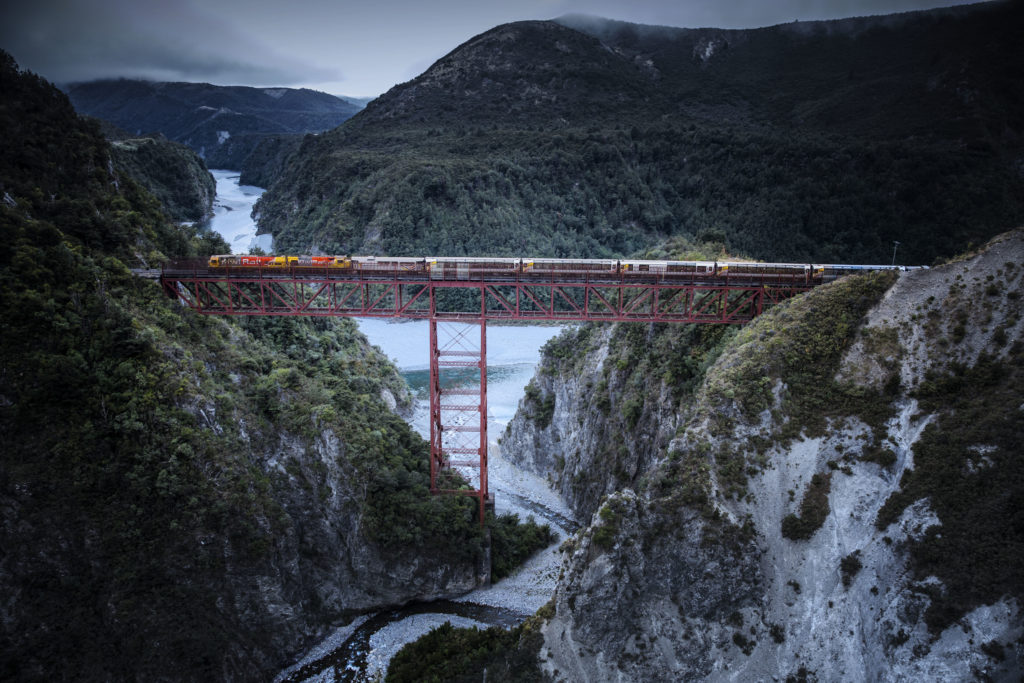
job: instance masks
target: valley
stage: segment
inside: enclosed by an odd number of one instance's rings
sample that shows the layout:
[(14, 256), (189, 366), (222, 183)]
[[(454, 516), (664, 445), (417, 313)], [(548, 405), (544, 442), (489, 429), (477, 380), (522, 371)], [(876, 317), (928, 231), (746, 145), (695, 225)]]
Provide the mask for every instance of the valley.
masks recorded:
[[(1024, 428), (1024, 86), (1020, 3), (992, 2), (889, 15), (730, 29), (650, 26), (583, 16), (504, 23), (474, 34), (365, 105), (308, 89), (105, 79), (58, 88), (0, 51), (0, 226), (9, 249), (0, 254), (0, 428), (7, 444), (0, 457), (0, 677), (6, 680), (544, 681), (813, 680), (1018, 680), (1024, 672), (1024, 476), (1018, 455)], [(251, 251), (293, 255), (419, 256), (791, 263), (864, 263), (928, 266), (854, 273), (761, 308), (750, 322), (598, 322), (487, 327), (489, 472), (497, 508), (481, 520), (476, 497), (432, 494), (427, 322), (198, 314), (139, 273), (169, 263)], [(442, 471), (445, 487), (472, 491), (477, 473), (456, 467)]]

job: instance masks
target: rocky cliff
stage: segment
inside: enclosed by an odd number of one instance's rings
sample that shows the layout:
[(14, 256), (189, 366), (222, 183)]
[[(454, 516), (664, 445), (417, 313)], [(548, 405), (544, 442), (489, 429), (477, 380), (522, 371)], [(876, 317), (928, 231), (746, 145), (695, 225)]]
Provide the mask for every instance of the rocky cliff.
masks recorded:
[(736, 331), (724, 326), (633, 325), (586, 325), (567, 331), (544, 347), (542, 368), (528, 386), (519, 412), (502, 437), (504, 447), (525, 467), (547, 476), (580, 518), (590, 518), (604, 496), (620, 489), (637, 485), (640, 479), (665, 452), (676, 431), (681, 402), (691, 397), (706, 368)]
[(202, 159), (193, 151), (184, 145), (170, 141), (159, 135), (148, 137), (130, 137), (121, 136), (112, 140), (111, 155), (117, 170), (131, 176), (160, 201), (170, 218), (177, 221), (201, 221), (211, 215), (216, 191), (216, 184)]
[[(690, 395), (668, 401), (674, 384), (660, 369), (631, 391), (615, 376), (630, 366), (603, 369), (624, 353), (612, 342), (622, 331), (596, 330), (572, 333), (589, 339), (567, 373), (554, 343), (508, 435), (527, 463), (552, 476), (579, 511), (592, 510), (595, 497), (610, 491), (567, 553), (552, 617), (544, 628), (543, 669), (557, 680), (912, 680), (1017, 679), (1024, 663), (1020, 508), (1024, 495), (1018, 443), (1024, 431), (1020, 299), (1023, 288), (1024, 231), (1017, 230), (952, 263), (921, 271), (846, 278), (768, 312), (731, 338), (673, 351), (683, 358), (703, 349), (713, 361)], [(656, 348), (657, 333), (637, 335), (631, 346), (639, 355)], [(591, 406), (619, 406), (602, 419)], [(642, 407), (622, 410), (636, 396)], [(604, 454), (610, 444), (622, 461)]]

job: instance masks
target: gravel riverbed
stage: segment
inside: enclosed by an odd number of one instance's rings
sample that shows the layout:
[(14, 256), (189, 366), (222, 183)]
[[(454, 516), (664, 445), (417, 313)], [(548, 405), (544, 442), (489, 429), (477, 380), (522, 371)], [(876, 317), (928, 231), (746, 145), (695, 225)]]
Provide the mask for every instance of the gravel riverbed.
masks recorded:
[[(420, 605), (407, 616), (381, 620), (384, 613), (362, 616), (347, 626), (338, 629), (295, 664), (279, 674), (274, 681), (295, 680), (292, 674), (318, 661), (333, 658), (353, 636), (366, 636), (356, 632), (365, 624), (364, 631), (386, 621), (369, 635), (364, 669), (358, 671), (351, 662), (341, 661), (311, 676), (297, 679), (305, 681), (372, 680), (374, 676), (383, 676), (392, 657), (403, 646), (446, 622), (451, 622), (453, 626), (485, 628), (495, 623), (508, 627), (531, 615), (551, 599), (556, 585), (561, 561), (559, 546), (577, 527), (570, 510), (545, 479), (515, 466), (504, 457), (498, 444), (492, 441), (490, 445), (488, 466), (490, 489), (495, 494), (496, 513), (514, 513), (524, 520), (532, 515), (538, 522), (550, 524), (558, 539), (547, 548), (537, 553), (513, 573), (492, 586), (479, 588), (451, 601), (456, 604), (494, 608), (495, 614), (487, 622), (450, 613), (429, 612), (430, 605)], [(500, 425), (491, 425), (492, 433), (500, 433)]]
[(488, 470), (497, 513), (515, 512), (523, 521), (532, 515), (539, 523), (548, 523), (557, 536), (557, 540), (550, 546), (538, 552), (512, 574), (491, 586), (477, 589), (455, 600), (509, 609), (530, 616), (550, 600), (555, 590), (561, 560), (560, 545), (576, 528), (571, 512), (558, 494), (552, 490), (545, 479), (517, 467), (504, 458), (498, 445), (492, 441), (488, 457)]

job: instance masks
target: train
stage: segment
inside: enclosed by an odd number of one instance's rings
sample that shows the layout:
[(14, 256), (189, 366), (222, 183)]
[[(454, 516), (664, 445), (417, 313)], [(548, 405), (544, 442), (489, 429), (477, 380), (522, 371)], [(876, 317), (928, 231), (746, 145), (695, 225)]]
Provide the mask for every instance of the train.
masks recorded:
[(730, 280), (755, 279), (760, 282), (780, 281), (819, 284), (853, 272), (880, 270), (904, 270), (920, 268), (925, 266), (778, 263), (730, 261), (694, 261), (615, 259), (568, 259), (513, 257), (414, 257), (298, 255), (230, 255), (212, 255), (207, 263), (210, 268), (238, 271), (289, 269), (302, 271), (325, 270), (366, 278), (390, 278), (395, 277), (437, 280), (500, 280), (541, 279), (598, 281), (681, 280)]

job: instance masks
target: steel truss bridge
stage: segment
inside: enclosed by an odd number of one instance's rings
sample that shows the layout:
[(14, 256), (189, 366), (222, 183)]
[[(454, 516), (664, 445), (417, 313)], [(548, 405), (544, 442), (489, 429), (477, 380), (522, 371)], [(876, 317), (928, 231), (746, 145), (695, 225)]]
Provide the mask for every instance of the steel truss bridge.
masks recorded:
[[(210, 268), (206, 263), (179, 263), (166, 266), (159, 275), (164, 292), (202, 315), (361, 317), (423, 319), (429, 320), (430, 484), (432, 492), (469, 495), (478, 499), (481, 525), (487, 504), (492, 504), (487, 477), (487, 416), (486, 327), (488, 321), (535, 321), (654, 322), (738, 324), (750, 321), (768, 307), (821, 284), (821, 279), (767, 273), (743, 276), (654, 273), (614, 274), (584, 269), (545, 274), (464, 272), (441, 278), (397, 268), (362, 271), (314, 267)], [(454, 466), (477, 470), (476, 489), (445, 489), (442, 473)], [(467, 375), (479, 381), (479, 389), (459, 388), (458, 384), (442, 384), (442, 376), (457, 372), (464, 383)]]

